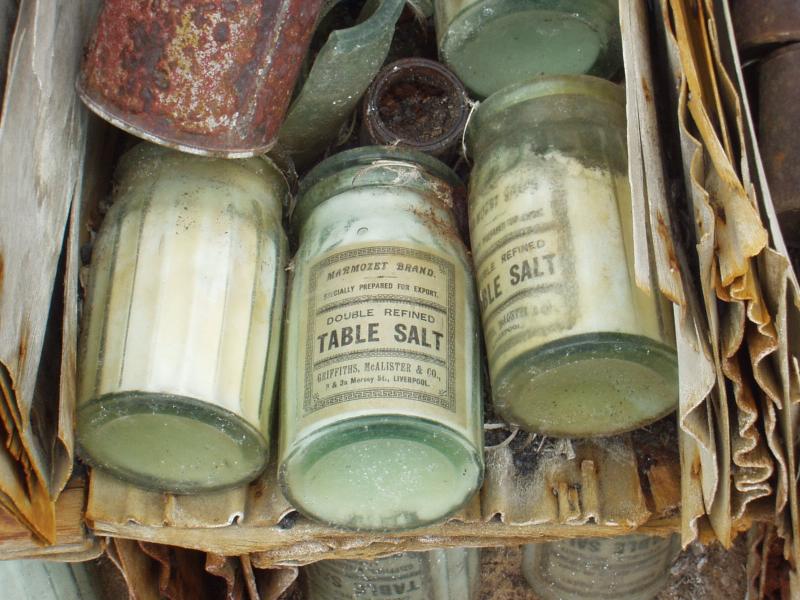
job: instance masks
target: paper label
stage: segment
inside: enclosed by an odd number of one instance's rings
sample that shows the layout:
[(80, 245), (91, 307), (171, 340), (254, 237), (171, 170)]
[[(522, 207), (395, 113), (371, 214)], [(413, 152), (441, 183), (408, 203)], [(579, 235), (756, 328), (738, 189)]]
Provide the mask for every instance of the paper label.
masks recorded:
[(402, 244), (382, 245), (361, 243), (319, 257), (307, 269), (307, 316), (299, 331), (305, 344), (304, 361), (298, 367), (304, 375), (301, 428), (330, 417), (353, 416), (353, 411), (385, 412), (430, 418), (461, 429), (466, 428), (465, 379), (472, 375), (464, 370), (465, 315), (458, 308), (464, 305), (465, 284), (463, 267), (448, 256), (418, 246)]
[(430, 574), (427, 561), (413, 555), (402, 554), (372, 561), (321, 561), (307, 567), (307, 584), (309, 597), (318, 600), (352, 600), (358, 598), (385, 598), (393, 600), (429, 600), (432, 596), (431, 591)]
[(471, 196), (470, 224), (486, 345), (492, 364), (493, 372), (498, 372), (509, 360), (532, 345), (540, 344), (573, 327), (577, 318), (579, 297), (576, 278), (574, 252), (568, 223), (566, 190), (561, 177), (547, 177), (545, 173), (522, 169), (511, 169), (480, 185), (476, 185)]
[(665, 327), (660, 297), (640, 291), (634, 283), (632, 268), (632, 224), (630, 194), (626, 177), (602, 168), (584, 166), (579, 160), (555, 151), (542, 156), (524, 147), (497, 154), (474, 172), (470, 200), (470, 227), (487, 352), (493, 377), (501, 372), (511, 360), (544, 344), (567, 337), (599, 332), (614, 332), (650, 337), (661, 342), (672, 338)]

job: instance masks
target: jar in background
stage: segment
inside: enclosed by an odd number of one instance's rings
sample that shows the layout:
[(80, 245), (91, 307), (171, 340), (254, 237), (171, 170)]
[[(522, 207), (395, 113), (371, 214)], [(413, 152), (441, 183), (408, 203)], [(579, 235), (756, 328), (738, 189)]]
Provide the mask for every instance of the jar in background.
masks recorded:
[(585, 74), (611, 78), (622, 68), (621, 40), (617, 0), (435, 0), (435, 21), (440, 57), (478, 97), (486, 97), (508, 85), (524, 81), (538, 75)]
[(364, 98), (362, 116), (362, 138), (374, 144), (407, 147), (430, 154), (444, 160), (451, 160), (457, 153), (469, 115), (469, 106), (467, 94), (462, 84), (452, 72), (439, 62), (422, 58), (407, 58), (391, 63), (382, 69), (369, 87)]
[(466, 133), (474, 162), (469, 191), (470, 230), (495, 407), (506, 420), (525, 429), (555, 436), (578, 437), (615, 434), (645, 425), (673, 411), (677, 403), (677, 368), (672, 315), (654, 280), (651, 294), (637, 288), (633, 271), (632, 206), (626, 170), (626, 118), (622, 88), (601, 79), (584, 76), (563, 76), (538, 79), (501, 90), (479, 106)]
[(422, 153), (385, 147), (364, 147), (334, 155), (313, 169), (303, 181), (292, 220), (300, 245), (293, 262), (293, 279), (284, 343), (281, 407), (280, 480), (287, 498), (305, 515), (336, 526), (369, 530), (408, 529), (439, 521), (462, 507), (479, 488), (483, 473), (482, 420), (478, 311), (468, 257), (455, 225), (451, 203), (462, 184), (444, 164)]
[(451, 549), (438, 549), (426, 552), (407, 552), (373, 560), (328, 560), (314, 563), (302, 569), (306, 600), (354, 600), (362, 598), (386, 598), (398, 600), (477, 600), (480, 584), (480, 550), (475, 548), (455, 548)]
[(116, 172), (117, 192), (94, 245), (81, 342), (77, 426), (82, 456), (91, 464), (141, 486), (179, 493), (215, 489), (253, 480), (264, 467), (267, 456), (271, 408), (278, 355), (285, 285), (286, 237), (281, 226), (282, 206), (288, 191), (283, 175), (266, 159), (229, 160), (202, 158), (142, 143), (124, 155)]
[(610, 538), (596, 538), (576, 539), (524, 545), (522, 567), (524, 576), (528, 583), (543, 600), (651, 600), (666, 586), (672, 564), (680, 549), (679, 536), (675, 534), (665, 538), (634, 534)]

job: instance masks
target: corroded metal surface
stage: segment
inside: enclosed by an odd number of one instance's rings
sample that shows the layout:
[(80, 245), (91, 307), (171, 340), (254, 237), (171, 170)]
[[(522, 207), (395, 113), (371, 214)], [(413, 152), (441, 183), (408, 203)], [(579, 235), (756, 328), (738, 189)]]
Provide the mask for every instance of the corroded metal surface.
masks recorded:
[(231, 157), (242, 157), (264, 152), (271, 147), (285, 113), (301, 63), (309, 43), (322, 0), (106, 0), (86, 52), (77, 90), (91, 109), (114, 124), (140, 137), (188, 152)]
[(759, 142), (770, 191), (784, 233), (791, 245), (796, 245), (800, 223), (800, 140), (800, 101), (800, 43), (787, 46), (766, 57), (760, 67), (759, 88)]
[(750, 54), (757, 52), (760, 47), (796, 41), (800, 41), (800, 2), (796, 0), (734, 0), (731, 4), (736, 40), (741, 50)]

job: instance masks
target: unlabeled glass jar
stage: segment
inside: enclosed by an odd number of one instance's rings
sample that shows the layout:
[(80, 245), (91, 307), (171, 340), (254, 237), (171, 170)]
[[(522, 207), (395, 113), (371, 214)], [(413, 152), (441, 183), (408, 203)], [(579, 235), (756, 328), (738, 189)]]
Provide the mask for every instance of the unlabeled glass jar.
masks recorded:
[(371, 598), (384, 598), (398, 600), (474, 600), (478, 597), (480, 584), (480, 550), (473, 548), (457, 548), (453, 549), (439, 549), (426, 552), (408, 552), (373, 560), (331, 560), (314, 563), (302, 569), (306, 600), (355, 600)]
[(576, 437), (612, 434), (640, 427), (669, 413), (677, 404), (677, 365), (672, 318), (654, 280), (652, 294), (637, 288), (633, 272), (632, 205), (626, 172), (625, 117), (623, 89), (602, 79), (584, 76), (545, 77), (505, 89), (486, 100), (475, 112), (466, 136), (475, 162), (470, 182), (469, 203), (470, 230), (494, 400), (498, 412), (509, 422), (546, 435)]
[(78, 437), (82, 455), (89, 463), (141, 486), (176, 492), (187, 492), (220, 488), (254, 479), (265, 465), (285, 287), (286, 237), (280, 223), (287, 187), (282, 174), (266, 159), (230, 160), (202, 158), (142, 143), (124, 155), (117, 170), (115, 202), (106, 216), (94, 245), (81, 344), (78, 403)]
[(381, 147), (365, 147), (341, 153), (321, 163), (303, 180), (292, 222), (301, 242), (293, 263), (293, 279), (284, 346), (281, 406), (280, 480), (287, 498), (305, 515), (340, 527), (374, 530), (413, 528), (441, 520), (463, 506), (477, 490), (482, 478), (482, 420), (478, 312), (467, 253), (455, 227), (451, 206), (460, 183), (452, 171), (437, 160), (418, 152)]
[(588, 74), (603, 77), (613, 77), (623, 65), (617, 0), (435, 0), (435, 20), (440, 56), (455, 72), (472, 92), (481, 97), (486, 97), (508, 85), (527, 80), (534, 76), (556, 74)]
[(574, 539), (547, 543), (532, 544), (524, 546), (522, 567), (524, 576), (528, 583), (543, 600), (651, 600), (665, 587), (669, 576), (670, 568), (680, 549), (679, 535), (662, 538), (635, 534), (609, 538)]

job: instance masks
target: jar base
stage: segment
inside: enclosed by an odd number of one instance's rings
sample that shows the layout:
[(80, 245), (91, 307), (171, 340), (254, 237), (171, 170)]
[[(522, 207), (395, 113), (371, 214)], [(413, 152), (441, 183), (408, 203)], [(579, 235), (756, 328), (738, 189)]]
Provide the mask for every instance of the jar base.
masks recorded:
[(608, 55), (614, 44), (579, 8), (573, 10), (556, 10), (532, 7), (528, 4), (503, 1), (499, 2), (481, 2), (465, 10), (451, 25), (440, 46), (444, 62), (456, 72), (467, 88), (480, 97), (486, 97), (506, 86), (542, 75), (559, 74), (588, 74), (609, 77), (617, 67), (616, 61), (609, 61)]
[(78, 439), (80, 456), (92, 466), (109, 472), (119, 478), (145, 488), (176, 493), (189, 493), (221, 489), (252, 481), (265, 467), (268, 450), (264, 438), (253, 426), (228, 410), (188, 397), (142, 392), (126, 392), (104, 395), (80, 407), (78, 411)]
[(614, 435), (641, 427), (660, 419), (676, 409), (678, 398), (677, 358), (673, 348), (642, 336), (614, 333), (596, 333), (569, 337), (540, 347), (522, 356), (507, 366), (501, 374), (493, 380), (493, 396), (496, 409), (505, 420), (526, 430), (557, 437), (588, 437)]
[(410, 529), (440, 521), (464, 506), (480, 487), (483, 469), (481, 459), (476, 450), (456, 432), (431, 422), (404, 416), (392, 415), (362, 417), (330, 425), (305, 438), (302, 446), (296, 446), (282, 462), (279, 476), (285, 495), (300, 512), (313, 519), (338, 527), (356, 530), (384, 531)]

